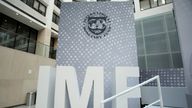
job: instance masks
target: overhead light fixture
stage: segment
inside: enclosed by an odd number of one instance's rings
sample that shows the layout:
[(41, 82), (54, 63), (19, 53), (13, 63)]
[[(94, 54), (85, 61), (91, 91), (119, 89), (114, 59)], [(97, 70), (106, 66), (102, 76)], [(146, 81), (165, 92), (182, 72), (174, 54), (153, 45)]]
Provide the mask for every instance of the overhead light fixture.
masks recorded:
[(16, 15), (19, 15), (19, 13), (16, 13)]
[(29, 22), (31, 23), (34, 22), (30, 20)]

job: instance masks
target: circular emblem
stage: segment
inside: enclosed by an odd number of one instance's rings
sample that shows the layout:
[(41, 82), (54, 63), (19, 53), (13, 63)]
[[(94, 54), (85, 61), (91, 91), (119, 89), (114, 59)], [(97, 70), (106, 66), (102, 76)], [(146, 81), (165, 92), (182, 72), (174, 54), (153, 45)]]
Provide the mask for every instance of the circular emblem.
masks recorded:
[(84, 27), (83, 28), (84, 30), (87, 34), (89, 36), (96, 39), (99, 39), (106, 36), (110, 32), (111, 28), (111, 22), (109, 17), (103, 13), (99, 12), (94, 12), (86, 16), (85, 20), (84, 18), (84, 24), (83, 22)]

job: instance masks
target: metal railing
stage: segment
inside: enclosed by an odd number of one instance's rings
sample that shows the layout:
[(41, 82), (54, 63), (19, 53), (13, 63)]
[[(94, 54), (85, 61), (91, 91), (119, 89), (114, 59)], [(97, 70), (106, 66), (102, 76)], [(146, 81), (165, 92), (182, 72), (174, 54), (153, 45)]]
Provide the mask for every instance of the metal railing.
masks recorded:
[(147, 84), (148, 83), (153, 82), (151, 81), (157, 80), (158, 91), (159, 95), (159, 99), (152, 103), (144, 107), (144, 108), (148, 108), (158, 103), (160, 103), (160, 108), (163, 108), (163, 104), (162, 93), (161, 88), (159, 75), (157, 76), (156, 76), (142, 83), (130, 88), (115, 95), (102, 101), (101, 101), (100, 105), (101, 103), (101, 108), (104, 108), (104, 104), (113, 100), (116, 99), (116, 98), (124, 95), (127, 94), (127, 93), (132, 91), (135, 90), (135, 89)]

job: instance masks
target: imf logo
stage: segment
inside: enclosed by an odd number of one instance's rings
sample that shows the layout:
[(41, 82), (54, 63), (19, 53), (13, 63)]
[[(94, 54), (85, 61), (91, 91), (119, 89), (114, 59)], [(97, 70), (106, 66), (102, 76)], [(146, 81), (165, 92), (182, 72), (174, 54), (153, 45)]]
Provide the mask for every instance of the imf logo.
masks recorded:
[(107, 17), (104, 13), (98, 12), (94, 12), (86, 16), (85, 20), (84, 18), (84, 24), (83, 22), (84, 27), (83, 27), (85, 32), (91, 37), (97, 39), (104, 37), (110, 32), (111, 28), (111, 22), (108, 16)]

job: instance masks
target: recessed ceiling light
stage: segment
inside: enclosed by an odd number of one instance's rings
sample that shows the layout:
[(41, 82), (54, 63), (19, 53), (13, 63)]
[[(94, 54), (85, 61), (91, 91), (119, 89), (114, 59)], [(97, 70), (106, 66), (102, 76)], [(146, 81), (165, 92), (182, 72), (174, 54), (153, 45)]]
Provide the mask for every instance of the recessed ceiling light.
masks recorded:
[(16, 13), (16, 15), (19, 15), (19, 13)]

